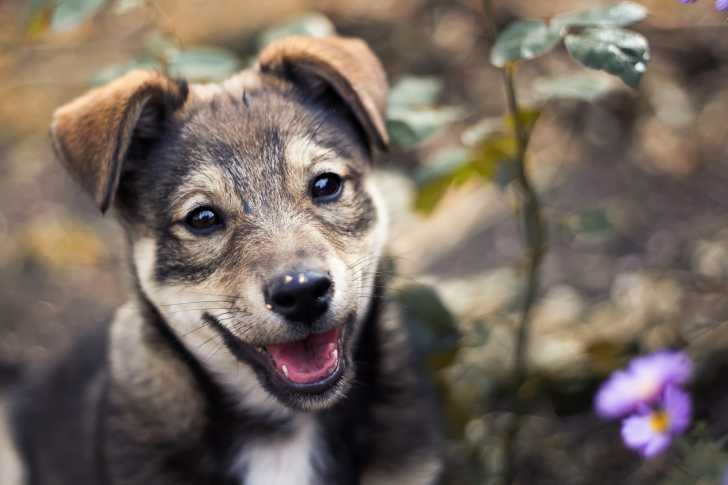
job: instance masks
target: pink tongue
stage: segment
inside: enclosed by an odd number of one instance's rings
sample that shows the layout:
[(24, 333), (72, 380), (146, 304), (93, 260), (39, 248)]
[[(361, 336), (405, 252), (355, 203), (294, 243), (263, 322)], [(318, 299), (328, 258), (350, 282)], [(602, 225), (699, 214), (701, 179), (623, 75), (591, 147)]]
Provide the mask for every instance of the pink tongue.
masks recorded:
[(340, 330), (336, 328), (324, 333), (312, 335), (299, 341), (267, 346), (267, 350), (273, 359), (279, 372), (289, 380), (296, 383), (310, 383), (319, 381), (330, 375), (335, 369), (338, 363), (337, 341), (339, 336)]

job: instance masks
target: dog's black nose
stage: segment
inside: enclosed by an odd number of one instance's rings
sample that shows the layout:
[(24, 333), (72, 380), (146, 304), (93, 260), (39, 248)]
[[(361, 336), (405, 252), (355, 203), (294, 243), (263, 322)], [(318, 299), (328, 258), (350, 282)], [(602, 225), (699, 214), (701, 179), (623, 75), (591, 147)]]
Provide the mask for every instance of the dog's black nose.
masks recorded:
[(327, 274), (311, 270), (285, 273), (276, 277), (267, 283), (264, 291), (266, 303), (269, 309), (283, 316), (290, 321), (303, 322), (311, 322), (324, 313), (327, 309), (331, 300), (332, 288), (332, 282)]

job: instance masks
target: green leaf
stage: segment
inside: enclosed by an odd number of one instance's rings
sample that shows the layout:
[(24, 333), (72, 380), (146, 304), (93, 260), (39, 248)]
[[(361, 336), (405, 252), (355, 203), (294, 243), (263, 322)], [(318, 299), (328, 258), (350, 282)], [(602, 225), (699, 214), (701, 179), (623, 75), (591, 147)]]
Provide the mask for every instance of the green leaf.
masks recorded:
[(503, 162), (510, 160), (516, 155), (516, 139), (511, 135), (506, 135), (500, 134), (487, 139), (474, 151), (470, 164), (479, 176), (487, 180), (492, 180), (497, 174), (499, 168)]
[(462, 110), (450, 107), (435, 109), (417, 109), (400, 106), (394, 106), (389, 110), (387, 124), (393, 142), (397, 145), (403, 147), (411, 147), (428, 138), (444, 126), (461, 118)]
[(390, 106), (403, 106), (407, 107), (430, 106), (434, 104), (438, 95), (442, 89), (442, 81), (435, 77), (405, 76), (398, 81), (391, 90), (389, 96), (389, 100)]
[(78, 26), (98, 11), (104, 4), (105, 0), (60, 0), (53, 14), (50, 25), (52, 29), (57, 32), (63, 32), (71, 30)]
[(415, 210), (428, 215), (434, 210), (451, 186), (461, 185), (475, 178), (479, 178), (490, 181), (496, 178), (503, 163), (513, 158), (516, 148), (515, 139), (509, 135), (496, 135), (487, 139), (471, 152), (462, 149), (448, 150), (441, 152), (436, 159), (416, 174), (419, 187), (414, 203)]
[(517, 172), (516, 171), (516, 162), (511, 158), (507, 159), (504, 159), (498, 164), (495, 175), (493, 177), (493, 181), (501, 190), (505, 190), (511, 182), (515, 180)]
[(432, 106), (442, 88), (441, 81), (433, 77), (425, 77), (405, 76), (391, 90), (389, 98), (390, 108), (388, 114), (387, 126), (394, 144), (406, 148), (411, 147), (430, 137), (442, 127), (462, 117), (462, 110), (451, 107), (432, 108)]
[(564, 235), (568, 238), (575, 238), (582, 242), (593, 243), (598, 243), (607, 241), (615, 237), (617, 230), (607, 210), (603, 208), (588, 208), (572, 214), (564, 218), (560, 223), (560, 228), (565, 229)]
[[(518, 113), (520, 121), (526, 130), (527, 134), (531, 132), (540, 116), (541, 110), (534, 108), (530, 108), (526, 109), (523, 109)], [(509, 114), (504, 117), (504, 125), (508, 128), (509, 132), (514, 130), (514, 124), (513, 117)]]
[(469, 154), (467, 150), (460, 148), (439, 150), (427, 164), (415, 173), (415, 180), (419, 187), (414, 202), (414, 209), (418, 212), (429, 215), (437, 206), (455, 180), (459, 172), (469, 159)]
[(387, 130), (390, 136), (391, 141), (393, 145), (405, 148), (414, 147), (419, 141), (419, 137), (412, 127), (409, 126), (405, 121), (388, 119), (386, 122)]
[(396, 292), (395, 296), (398, 302), (402, 319), (409, 329), (416, 355), (426, 360), (432, 369), (439, 369), (451, 364), (458, 347), (460, 336), (456, 319), (444, 303), (435, 289), (425, 285), (411, 285), (403, 288)]
[(426, 165), (418, 169), (414, 175), (415, 182), (419, 185), (423, 185), (438, 178), (449, 177), (469, 159), (470, 155), (468, 150), (457, 147), (438, 151), (428, 162)]
[(562, 14), (552, 19), (551, 24), (553, 27), (559, 30), (573, 26), (584, 27), (622, 27), (640, 21), (647, 17), (648, 11), (644, 6), (633, 2), (626, 1), (615, 5), (607, 6), (579, 12), (571, 14)]
[(538, 20), (527, 20), (512, 23), (499, 35), (491, 51), (491, 63), (497, 67), (502, 67), (509, 62), (534, 58), (544, 54), (554, 48), (561, 39), (561, 33), (556, 29), (549, 27), (545, 22)]
[(105, 84), (135, 69), (156, 70), (161, 70), (161, 65), (158, 60), (148, 57), (142, 57), (142, 58), (131, 61), (127, 63), (110, 66), (97, 73), (90, 81), (91, 85), (96, 86)]
[(26, 35), (33, 40), (43, 34), (49, 28), (55, 7), (55, 2), (52, 0), (32, 0), (30, 4), (30, 9), (26, 31)]
[(464, 130), (461, 136), (461, 142), (468, 147), (474, 147), (487, 137), (492, 136), (503, 131), (503, 123), (501, 117), (489, 117), (481, 120)]
[(323, 37), (335, 35), (336, 31), (334, 25), (326, 16), (316, 13), (311, 13), (296, 18), (289, 22), (269, 28), (260, 34), (257, 42), (260, 49), (276, 40), (295, 35), (302, 35), (314, 37)]
[(452, 183), (452, 179), (448, 177), (444, 177), (442, 178), (438, 178), (420, 187), (417, 192), (414, 202), (414, 209), (418, 212), (427, 215), (432, 213), (446, 193)]
[(600, 208), (594, 208), (585, 210), (571, 217), (567, 222), (570, 227), (575, 233), (590, 234), (601, 234), (613, 232), (614, 228), (605, 210)]
[(179, 48), (175, 39), (171, 36), (158, 31), (154, 31), (148, 35), (145, 44), (145, 50), (147, 55), (153, 58), (163, 60), (167, 62), (179, 53)]
[(571, 56), (586, 67), (603, 70), (619, 77), (629, 86), (636, 87), (645, 71), (650, 58), (648, 42), (643, 36), (635, 32), (616, 28), (588, 28), (578, 34), (571, 34), (565, 37), (566, 47)]
[(197, 48), (180, 51), (170, 59), (168, 67), (170, 75), (184, 78), (190, 81), (197, 82), (219, 81), (225, 79), (238, 70), (240, 64), (238, 59), (234, 53), (224, 49), (213, 47), (199, 47)]
[(143, 6), (146, 0), (117, 0), (114, 5), (114, 14), (124, 14)]
[(720, 484), (725, 483), (726, 463), (728, 459), (728, 454), (725, 449), (724, 436), (717, 440), (712, 426), (708, 427), (706, 422), (698, 420), (693, 427), (692, 431), (675, 441), (676, 455), (681, 457), (680, 466), (670, 467), (660, 485), (685, 485), (686, 477), (690, 477), (690, 483), (699, 484)]
[(541, 78), (534, 81), (533, 87), (536, 94), (543, 99), (575, 99), (592, 102), (605, 95), (613, 89), (613, 85), (606, 76), (597, 76), (585, 74), (571, 74), (571, 75), (554, 78)]

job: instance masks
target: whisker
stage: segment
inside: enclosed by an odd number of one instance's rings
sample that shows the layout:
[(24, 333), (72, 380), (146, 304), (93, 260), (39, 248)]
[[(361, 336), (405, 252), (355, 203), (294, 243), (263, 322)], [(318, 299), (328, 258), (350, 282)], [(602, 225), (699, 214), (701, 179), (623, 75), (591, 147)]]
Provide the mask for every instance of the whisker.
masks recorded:
[(232, 308), (228, 306), (229, 307), (212, 307), (190, 308), (185, 308), (166, 312), (166, 313), (171, 314), (186, 312), (192, 311), (215, 310), (229, 310)]
[(185, 288), (183, 292), (188, 293), (203, 295), (208, 297), (225, 298), (235, 299), (239, 298), (239, 295), (230, 295), (219, 293), (201, 291), (193, 289)]
[(208, 326), (206, 323), (203, 323), (203, 324), (179, 336), (182, 338), (186, 337)]
[(217, 335), (213, 335), (207, 339), (202, 343), (198, 345), (197, 344), (197, 349), (200, 350), (206, 345), (210, 342), (215, 340), (218, 336)]
[(161, 304), (158, 306), (166, 307), (170, 306), (183, 305), (193, 304), (208, 303), (231, 303), (235, 301), (233, 300), (201, 300), (197, 301), (194, 301), (180, 302), (165, 304)]

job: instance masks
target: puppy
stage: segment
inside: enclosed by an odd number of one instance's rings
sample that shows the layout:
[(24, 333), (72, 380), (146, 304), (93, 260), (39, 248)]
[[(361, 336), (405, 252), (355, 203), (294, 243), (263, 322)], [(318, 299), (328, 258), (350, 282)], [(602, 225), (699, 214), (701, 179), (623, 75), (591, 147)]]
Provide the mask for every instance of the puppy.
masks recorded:
[(126, 233), (135, 292), (109, 325), (99, 326), (50, 368), (30, 379), (12, 402), (12, 427), (28, 485), (223, 485), (432, 484), (441, 469), (437, 422), (429, 389), (417, 376), (405, 330), (387, 299), (380, 266), (385, 235), (385, 215), (370, 173), (374, 157), (389, 142), (385, 122), (387, 83), (381, 64), (362, 41), (336, 37), (321, 39), (293, 37), (272, 44), (262, 52), (255, 66), (220, 84), (190, 85), (155, 72), (135, 71), (64, 106), (55, 113), (51, 131), (58, 158), (104, 213), (112, 208)]

